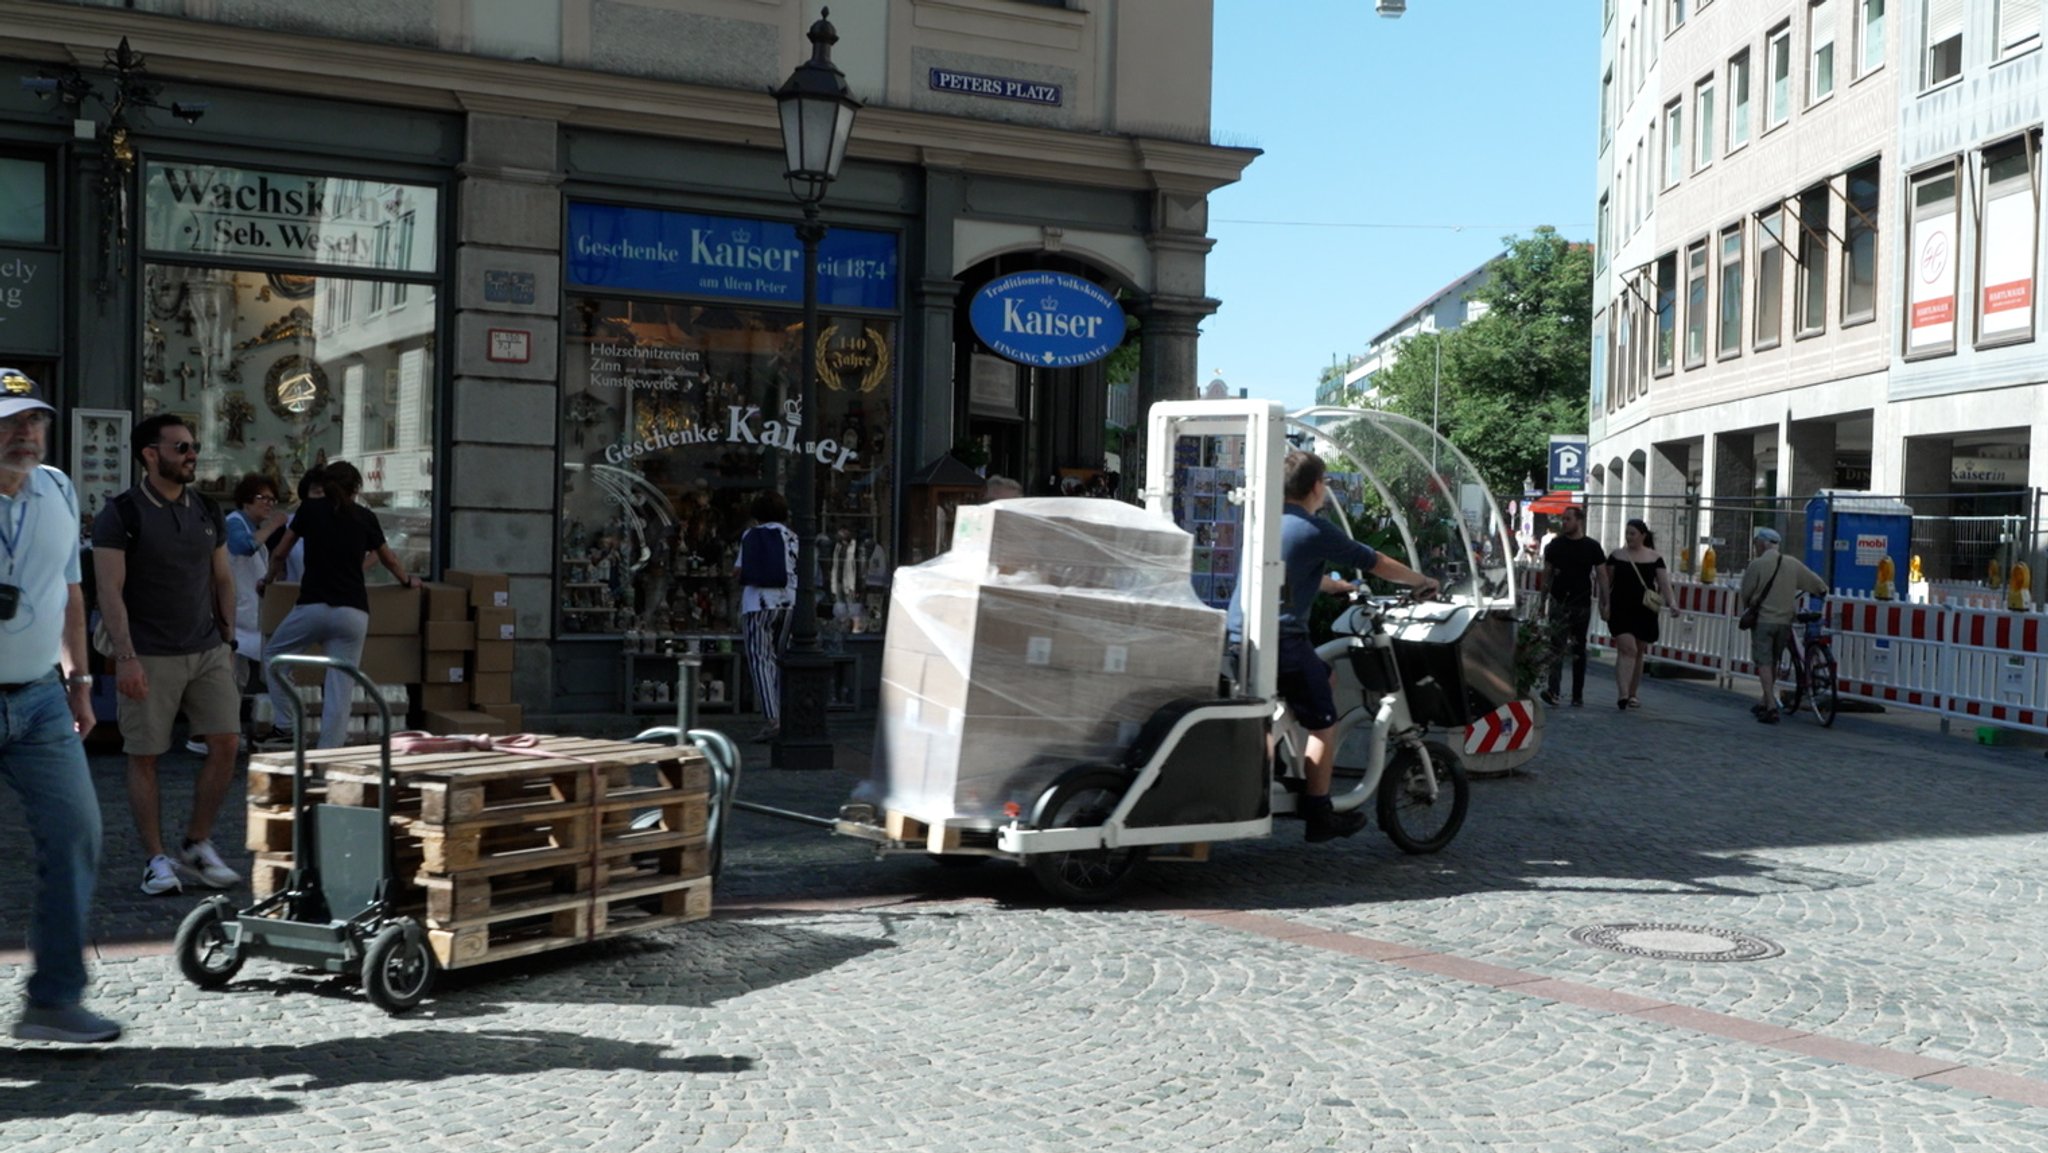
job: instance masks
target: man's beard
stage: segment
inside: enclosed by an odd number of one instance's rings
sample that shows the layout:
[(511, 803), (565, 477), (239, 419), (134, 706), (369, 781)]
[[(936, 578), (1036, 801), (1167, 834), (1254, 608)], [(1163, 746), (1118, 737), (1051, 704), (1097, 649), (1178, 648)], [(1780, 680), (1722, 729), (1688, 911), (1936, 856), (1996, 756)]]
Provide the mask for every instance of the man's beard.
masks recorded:
[(23, 444), (12, 446), (0, 452), (0, 467), (12, 471), (25, 473), (31, 471), (40, 465), (44, 458), (44, 451), (41, 447)]
[(158, 477), (167, 482), (181, 485), (191, 483), (196, 473), (196, 460), (189, 457), (182, 457), (175, 459), (160, 456), (157, 471)]

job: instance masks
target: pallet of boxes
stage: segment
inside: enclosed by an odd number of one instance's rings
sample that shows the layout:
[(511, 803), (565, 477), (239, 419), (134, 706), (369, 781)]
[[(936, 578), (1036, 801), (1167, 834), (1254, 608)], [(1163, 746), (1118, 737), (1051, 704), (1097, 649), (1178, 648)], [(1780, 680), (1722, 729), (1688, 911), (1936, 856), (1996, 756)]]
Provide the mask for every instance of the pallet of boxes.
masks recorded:
[[(475, 688), (498, 697), (492, 677), (505, 677), (502, 695), (509, 697), (511, 618), (502, 577), (451, 572), (449, 583), (427, 587), (407, 638), (417, 663), (420, 716), (440, 731), (464, 736), (413, 752), (401, 741), (392, 758), (396, 903), (427, 925), (429, 942), (443, 968), (458, 968), (706, 918), (711, 907), (708, 834), (710, 772), (702, 753), (693, 748), (553, 736), (525, 737), (493, 747), (492, 737), (509, 737), (520, 728), (509, 701), (477, 700)], [(248, 847), (255, 855), (252, 886), (259, 900), (285, 888), (292, 868), (294, 756), (283, 751), (252, 756), (248, 776)], [(379, 749), (373, 744), (306, 752), (307, 789), (324, 805), (376, 807), (380, 799)]]
[(1120, 765), (1124, 751), (1157, 709), (1179, 698), (1215, 696), (1223, 642), (1224, 613), (1200, 603), (1190, 584), (1192, 537), (1171, 523), (1121, 502), (1072, 498), (1009, 500), (960, 509), (950, 552), (894, 576), (882, 674), (878, 777), (862, 789), (865, 798), (879, 801), (890, 840), (923, 841), (932, 853), (993, 846), (996, 829), (1031, 807), (1062, 773), (1081, 765)]

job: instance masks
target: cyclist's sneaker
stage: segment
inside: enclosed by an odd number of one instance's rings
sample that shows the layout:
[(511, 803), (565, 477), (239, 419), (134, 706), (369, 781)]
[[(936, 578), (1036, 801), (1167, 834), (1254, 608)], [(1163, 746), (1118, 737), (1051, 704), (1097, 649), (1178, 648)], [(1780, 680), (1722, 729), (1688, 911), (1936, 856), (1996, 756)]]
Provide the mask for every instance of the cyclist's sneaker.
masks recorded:
[(1305, 825), (1305, 840), (1310, 843), (1318, 843), (1353, 835), (1368, 825), (1368, 816), (1361, 809), (1342, 813), (1335, 812), (1328, 797), (1310, 798), (1305, 797), (1303, 810)]
[(177, 874), (173, 861), (167, 855), (159, 854), (150, 859), (146, 866), (141, 883), (141, 891), (151, 896), (182, 891), (182, 883)]
[(12, 1030), (15, 1039), (79, 1044), (104, 1043), (116, 1040), (122, 1035), (122, 1027), (118, 1022), (99, 1016), (76, 1004), (63, 1007), (41, 1007), (30, 1005), (25, 1009)]
[(242, 877), (226, 865), (209, 839), (186, 844), (181, 854), (184, 864), (197, 874), (203, 883), (211, 888), (220, 889), (230, 888), (240, 883)]
[(197, 755), (204, 756), (210, 751), (207, 742), (199, 738), (191, 738), (184, 744), (187, 751)]

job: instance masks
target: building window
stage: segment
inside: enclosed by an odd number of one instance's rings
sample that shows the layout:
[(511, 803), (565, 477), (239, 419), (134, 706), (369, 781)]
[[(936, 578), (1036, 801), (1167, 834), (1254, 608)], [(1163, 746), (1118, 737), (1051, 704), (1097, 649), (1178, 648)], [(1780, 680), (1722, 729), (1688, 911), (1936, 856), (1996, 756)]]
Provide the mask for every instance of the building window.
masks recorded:
[(1674, 31), (1683, 25), (1687, 17), (1688, 0), (1667, 0), (1666, 6), (1667, 16), (1667, 28)]
[(1790, 111), (1791, 37), (1789, 23), (1772, 31), (1767, 40), (1767, 50), (1769, 73), (1769, 85), (1766, 97), (1766, 130), (1779, 126), (1788, 119)]
[(1610, 210), (1610, 197), (1603, 194), (1599, 199), (1596, 250), (1596, 266), (1604, 269), (1608, 265), (1612, 244)]
[(1753, 347), (1758, 350), (1776, 347), (1781, 341), (1785, 248), (1785, 214), (1781, 205), (1757, 214), (1758, 253)]
[(1611, 141), (1613, 114), (1613, 74), (1611, 70), (1602, 77), (1599, 140), (1599, 146), (1604, 150)]
[(1687, 248), (1686, 263), (1687, 270), (1684, 365), (1689, 369), (1704, 365), (1706, 358), (1708, 291), (1706, 242), (1700, 241)]
[(1842, 285), (1842, 322), (1844, 327), (1876, 319), (1876, 297), (1878, 241), (1877, 227), (1880, 192), (1880, 164), (1875, 161), (1848, 172), (1846, 183)]
[(1982, 226), (1978, 241), (1978, 308), (1977, 341), (1980, 345), (2032, 340), (2034, 327), (2033, 284), (2037, 258), (2037, 176), (2039, 137), (2031, 133), (1985, 149), (1982, 164)]
[(1739, 355), (1742, 347), (1743, 259), (1742, 227), (1738, 224), (1723, 231), (1720, 237), (1719, 276), (1718, 357), (1725, 358)]
[(1904, 351), (1908, 357), (1953, 352), (1956, 331), (1957, 249), (1960, 201), (1957, 162), (1937, 170), (1915, 178), (1910, 182), (1910, 231), (1904, 251), (1908, 267), (1907, 323)]
[(1750, 68), (1751, 59), (1749, 52), (1745, 50), (1730, 59), (1728, 66), (1728, 84), (1730, 100), (1728, 151), (1732, 152), (1749, 142), (1751, 130)]
[(1943, 83), (1959, 75), (1961, 70), (1964, 22), (1964, 0), (1926, 0), (1925, 17), (1923, 26), (1924, 42), (1922, 87), (1927, 88)]
[(1655, 15), (1650, 5), (1650, 0), (1644, 0), (1640, 6), (1640, 26), (1644, 29), (1648, 47), (1648, 64), (1654, 64), (1658, 57), (1660, 39), (1654, 22)]
[(1868, 74), (1883, 66), (1885, 54), (1885, 14), (1888, 0), (1858, 0), (1860, 18), (1857, 22), (1858, 46), (1858, 75)]
[(1654, 347), (1654, 370), (1657, 375), (1667, 375), (1673, 371), (1674, 363), (1678, 287), (1677, 280), (1677, 253), (1668, 253), (1659, 258), (1656, 267), (1655, 292), (1656, 305)]
[(1834, 66), (1835, 54), (1835, 10), (1833, 0), (1812, 0), (1808, 9), (1808, 38), (1809, 64), (1807, 101), (1809, 105), (1819, 102), (1832, 94), (1835, 84)]
[(1695, 95), (1694, 126), (1695, 146), (1694, 169), (1698, 171), (1709, 166), (1714, 159), (1716, 122), (1714, 113), (1715, 93), (1714, 80), (1710, 77), (1696, 84)]
[(51, 166), (40, 160), (11, 156), (0, 156), (0, 242), (42, 245), (49, 242), (52, 236), (51, 219)]
[(1797, 316), (1795, 335), (1804, 338), (1825, 332), (1826, 316), (1830, 223), (1830, 200), (1833, 194), (1828, 184), (1824, 183), (1800, 193), (1798, 208), (1798, 261), (1800, 270), (1795, 305)]
[(1666, 106), (1664, 115), (1665, 155), (1662, 177), (1663, 186), (1668, 188), (1677, 184), (1683, 170), (1685, 137), (1683, 129), (1683, 103), (1681, 99), (1672, 101)]
[(2037, 48), (2040, 42), (2041, 22), (2040, 0), (1996, 0), (1995, 13), (1997, 59), (2001, 60)]

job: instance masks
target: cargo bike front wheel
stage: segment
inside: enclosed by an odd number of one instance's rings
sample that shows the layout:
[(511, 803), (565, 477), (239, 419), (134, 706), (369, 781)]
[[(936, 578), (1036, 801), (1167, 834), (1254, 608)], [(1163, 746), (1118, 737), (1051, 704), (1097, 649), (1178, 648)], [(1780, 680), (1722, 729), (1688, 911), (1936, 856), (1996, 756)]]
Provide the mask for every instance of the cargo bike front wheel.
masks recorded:
[[(1026, 861), (1039, 885), (1054, 899), (1071, 904), (1092, 904), (1112, 901), (1124, 891), (1148, 855), (1144, 847), (1106, 848), (1030, 854)], [(1041, 796), (1031, 822), (1039, 829), (1100, 827), (1114, 811), (1131, 784), (1130, 773), (1102, 766), (1070, 772)]]

